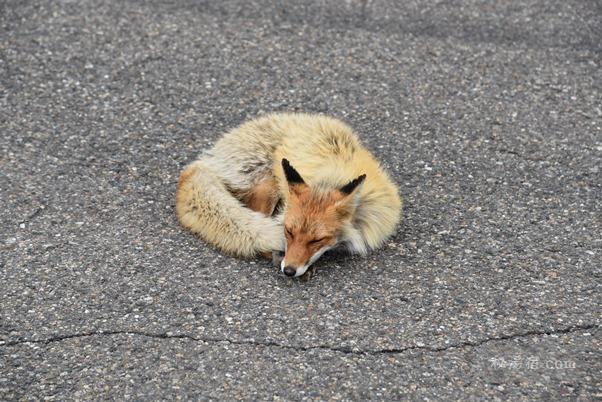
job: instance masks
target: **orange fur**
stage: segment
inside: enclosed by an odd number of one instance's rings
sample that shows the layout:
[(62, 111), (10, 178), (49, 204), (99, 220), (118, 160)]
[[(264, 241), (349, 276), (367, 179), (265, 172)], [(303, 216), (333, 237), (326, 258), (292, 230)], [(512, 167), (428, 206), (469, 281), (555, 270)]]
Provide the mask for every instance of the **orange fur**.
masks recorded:
[(278, 200), (277, 185), (274, 177), (270, 177), (260, 182), (254, 187), (243, 197), (243, 201), (246, 206), (255, 211), (260, 212), (268, 216), (272, 214)]
[(345, 211), (347, 206), (344, 200), (345, 196), (336, 190), (325, 193), (312, 192), (310, 188), (304, 184), (290, 185), (291, 190), (289, 195), (287, 211), (285, 215), (285, 229), (291, 233), (286, 233), (287, 242), (286, 259), (286, 264), (297, 267), (302, 266), (307, 263), (314, 254), (321, 248), (327, 246), (334, 246), (344, 221), (348, 215)]
[(195, 170), (192, 166), (189, 166), (188, 168), (182, 171), (179, 177), (177, 185), (177, 189), (179, 190), (184, 186), (186, 182), (190, 180), (191, 177)]

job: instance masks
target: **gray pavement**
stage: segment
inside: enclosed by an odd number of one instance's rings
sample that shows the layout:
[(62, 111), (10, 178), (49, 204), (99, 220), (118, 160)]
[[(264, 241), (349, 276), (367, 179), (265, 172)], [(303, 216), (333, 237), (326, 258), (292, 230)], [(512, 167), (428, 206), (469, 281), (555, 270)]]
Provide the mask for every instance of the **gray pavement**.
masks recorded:
[[(602, 251), (602, 5), (596, 1), (561, 0), (497, 1), (244, 1), (4, 1), (0, 5), (0, 400), (29, 399), (300, 399), (533, 400), (595, 400), (602, 397), (600, 310)], [(227, 129), (254, 115), (277, 110), (315, 111), (335, 115), (350, 123), (399, 184), (405, 202), (403, 223), (387, 246), (363, 259), (336, 253), (319, 261), (317, 275), (308, 284), (285, 278), (263, 260), (243, 261), (221, 255), (179, 227), (174, 215), (174, 186), (180, 169)]]

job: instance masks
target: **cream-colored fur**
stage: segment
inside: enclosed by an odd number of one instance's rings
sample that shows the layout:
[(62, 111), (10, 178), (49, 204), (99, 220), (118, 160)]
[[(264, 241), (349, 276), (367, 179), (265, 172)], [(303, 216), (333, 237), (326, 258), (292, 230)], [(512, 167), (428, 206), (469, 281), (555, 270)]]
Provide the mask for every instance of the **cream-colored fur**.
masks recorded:
[(182, 172), (176, 196), (176, 211), (182, 225), (225, 252), (241, 256), (251, 256), (261, 252), (284, 250), (283, 215), (269, 216), (248, 209), (236, 195), (247, 193), (259, 183), (270, 178), (275, 178), (285, 212), (289, 190), (281, 163), (283, 158), (287, 158), (311, 189), (328, 191), (339, 188), (360, 175), (366, 174), (366, 179), (354, 194), (356, 206), (354, 216), (341, 233), (338, 243), (345, 243), (351, 251), (363, 254), (381, 245), (386, 238), (392, 234), (400, 218), (401, 200), (396, 187), (371, 154), (361, 144), (349, 126), (337, 119), (320, 115), (277, 113), (251, 120), (225, 134), (212, 149), (208, 150)]

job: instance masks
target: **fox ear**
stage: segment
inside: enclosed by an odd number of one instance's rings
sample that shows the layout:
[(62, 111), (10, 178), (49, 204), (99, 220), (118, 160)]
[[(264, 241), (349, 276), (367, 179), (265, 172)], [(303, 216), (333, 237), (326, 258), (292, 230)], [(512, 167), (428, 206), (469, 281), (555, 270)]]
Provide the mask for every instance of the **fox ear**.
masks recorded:
[(337, 212), (338, 216), (342, 219), (348, 219), (353, 215), (353, 211), (357, 208), (359, 201), (359, 197), (354, 193), (361, 185), (366, 179), (366, 175), (362, 174), (345, 185), (339, 188), (338, 192), (339, 191), (342, 197), (336, 203)]
[(300, 184), (305, 184), (304, 180), (303, 179), (299, 173), (291, 166), (288, 160), (283, 158), (282, 161), (282, 165), (284, 172), (286, 178), (289, 185)]
[(363, 182), (366, 178), (366, 174), (363, 174), (354, 179), (339, 189), (339, 191), (345, 195), (349, 195), (355, 191)]

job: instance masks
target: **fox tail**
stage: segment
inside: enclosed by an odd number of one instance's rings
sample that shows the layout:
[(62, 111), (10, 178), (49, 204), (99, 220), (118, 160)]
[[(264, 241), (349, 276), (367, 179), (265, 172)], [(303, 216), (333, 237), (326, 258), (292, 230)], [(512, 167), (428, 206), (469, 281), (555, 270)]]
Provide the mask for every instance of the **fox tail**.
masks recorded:
[(277, 220), (250, 209), (244, 205), (230, 193), (217, 173), (203, 161), (199, 160), (188, 166), (181, 174), (178, 182), (176, 196), (176, 213), (183, 226), (226, 253), (242, 257), (251, 257), (258, 253), (284, 249), (284, 239), (282, 225)]

